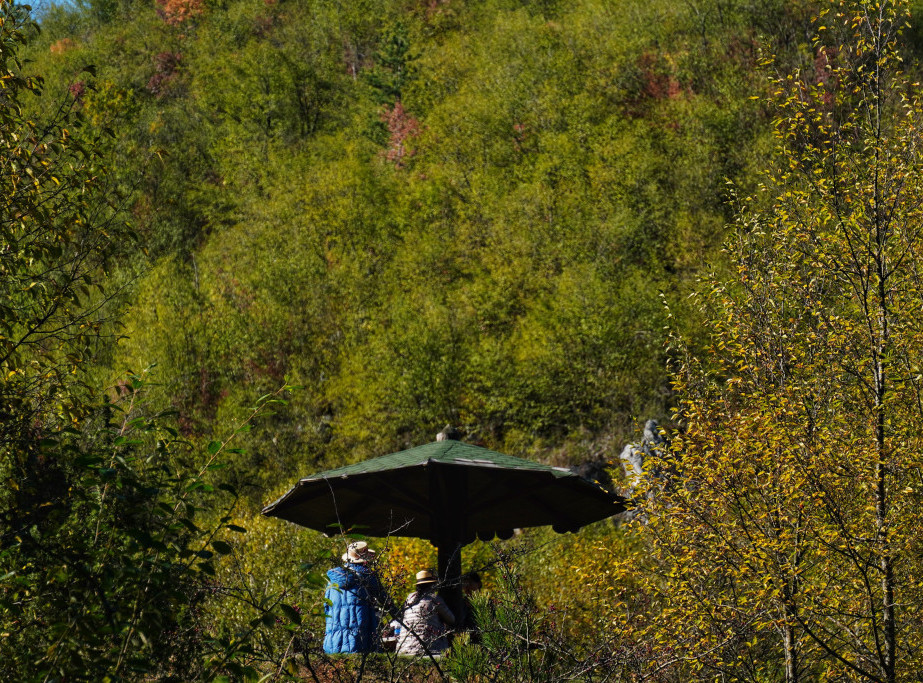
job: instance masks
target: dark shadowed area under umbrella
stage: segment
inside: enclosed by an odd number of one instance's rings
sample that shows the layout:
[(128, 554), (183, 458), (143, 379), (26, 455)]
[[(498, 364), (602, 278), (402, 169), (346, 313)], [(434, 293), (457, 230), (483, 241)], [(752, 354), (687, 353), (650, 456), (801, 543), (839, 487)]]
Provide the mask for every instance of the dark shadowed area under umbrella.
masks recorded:
[(277, 517), (329, 534), (353, 531), (372, 537), (401, 536), (428, 539), (438, 548), (438, 571), (444, 597), (454, 611), (460, 603), (461, 547), (476, 539), (489, 540), (494, 537), (509, 538), (515, 528), (551, 525), (556, 532), (575, 531), (584, 526), (624, 511), (624, 500), (566, 469), (547, 466), (455, 440), (446, 439), (300, 479), (285, 495), (262, 510), (264, 515)]

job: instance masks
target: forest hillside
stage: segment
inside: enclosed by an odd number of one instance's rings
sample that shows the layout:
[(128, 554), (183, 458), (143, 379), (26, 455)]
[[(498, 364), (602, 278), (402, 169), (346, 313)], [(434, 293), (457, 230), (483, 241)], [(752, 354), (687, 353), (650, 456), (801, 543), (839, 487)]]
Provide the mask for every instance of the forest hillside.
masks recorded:
[(243, 2), (181, 1), (149, 5), (94, 3), (80, 10), (48, 9), (27, 52), (36, 72), (45, 76), (48, 108), (71, 96), (94, 132), (111, 130), (110, 165), (139, 242), (120, 258), (119, 271), (134, 280), (119, 343), (102, 362), (114, 375), (153, 363), (187, 435), (212, 435), (239, 416), (240, 404), (278, 387), (286, 376), (304, 387), (281, 420), (265, 424), (252, 437), (254, 459), (239, 471), (260, 478), (363, 458), (429, 439), (447, 422), (463, 426), (470, 438), (522, 453), (569, 459), (606, 449), (601, 435), (620, 443), (635, 437), (639, 418), (668, 418), (672, 401), (665, 368), (663, 292), (688, 331), (700, 325), (683, 303), (702, 274), (721, 265), (720, 251), (731, 214), (728, 181), (752, 188), (768, 145), (769, 117), (760, 98), (768, 83), (757, 67), (766, 40), (786, 51), (787, 65), (812, 67), (814, 57), (796, 49), (809, 38), (809, 6), (713, 4), (694, 12), (680, 2), (572, 3)]

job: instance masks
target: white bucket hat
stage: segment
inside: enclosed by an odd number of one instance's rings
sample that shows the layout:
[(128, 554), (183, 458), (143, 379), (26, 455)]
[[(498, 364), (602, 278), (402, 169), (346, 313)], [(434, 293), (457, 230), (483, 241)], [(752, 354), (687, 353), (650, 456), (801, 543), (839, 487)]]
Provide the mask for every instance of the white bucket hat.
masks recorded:
[(364, 564), (374, 559), (375, 551), (370, 548), (366, 542), (362, 541), (358, 541), (350, 544), (347, 548), (347, 552), (342, 555), (343, 562), (350, 562), (356, 564)]

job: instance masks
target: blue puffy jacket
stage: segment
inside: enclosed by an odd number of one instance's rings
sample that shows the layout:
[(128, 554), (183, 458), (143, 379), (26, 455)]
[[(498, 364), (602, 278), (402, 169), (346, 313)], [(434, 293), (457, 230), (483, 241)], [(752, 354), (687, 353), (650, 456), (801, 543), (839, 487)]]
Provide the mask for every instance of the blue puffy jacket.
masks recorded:
[(340, 653), (358, 653), (376, 651), (380, 646), (380, 637), (378, 633), (379, 622), (376, 606), (383, 606), (384, 595), (379, 581), (375, 573), (363, 564), (349, 563), (345, 566), (328, 570), (328, 586), (324, 595), (328, 601), (325, 607), (326, 627), (324, 650), (327, 654)]

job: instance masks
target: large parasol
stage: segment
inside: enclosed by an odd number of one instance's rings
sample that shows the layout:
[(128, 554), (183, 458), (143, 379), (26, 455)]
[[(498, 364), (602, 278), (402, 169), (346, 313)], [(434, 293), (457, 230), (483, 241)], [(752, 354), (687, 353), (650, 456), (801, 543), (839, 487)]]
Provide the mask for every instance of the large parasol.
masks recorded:
[(460, 548), (476, 539), (509, 538), (515, 528), (551, 525), (556, 532), (567, 532), (624, 511), (624, 500), (566, 469), (548, 466), (454, 440), (446, 439), (303, 478), (281, 498), (264, 508), (263, 514), (277, 517), (329, 534), (352, 530), (370, 536), (404, 536), (428, 539), (437, 547), (442, 594), (453, 609), (460, 603)]

